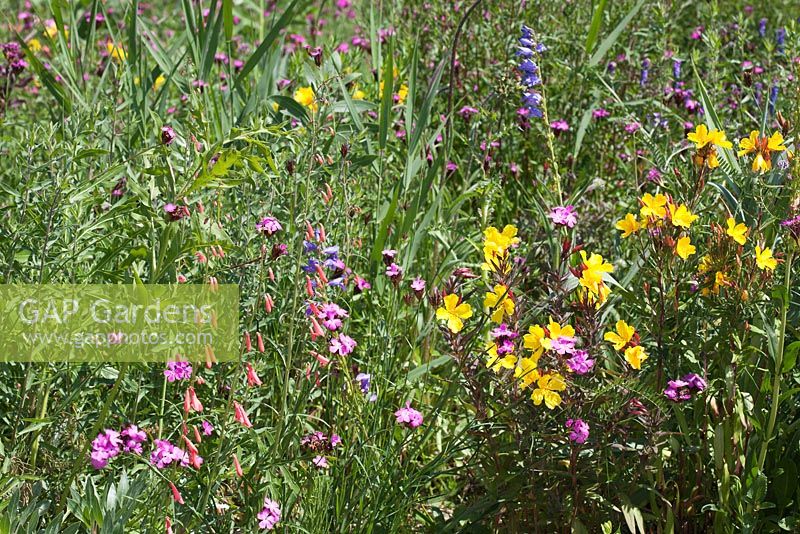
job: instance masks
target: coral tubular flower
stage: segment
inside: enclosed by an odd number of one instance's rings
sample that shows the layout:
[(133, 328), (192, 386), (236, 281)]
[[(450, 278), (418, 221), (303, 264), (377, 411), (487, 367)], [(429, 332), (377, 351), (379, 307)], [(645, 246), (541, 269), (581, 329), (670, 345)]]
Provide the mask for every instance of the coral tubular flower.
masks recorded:
[(234, 401), (234, 412), (235, 420), (247, 428), (252, 428), (252, 425), (247, 414), (242, 405), (238, 402)]
[(628, 213), (625, 218), (618, 221), (615, 226), (618, 230), (622, 231), (623, 233), (621, 237), (626, 238), (633, 234), (637, 232), (641, 227), (635, 215)]
[(533, 390), (531, 398), (536, 406), (540, 405), (543, 401), (548, 409), (553, 409), (559, 405), (562, 399), (557, 392), (566, 390), (566, 386), (564, 379), (560, 374), (553, 372), (539, 377), (536, 384), (538, 386)]
[(460, 299), (457, 295), (452, 294), (444, 296), (444, 306), (440, 307), (436, 310), (436, 318), (441, 321), (446, 321), (448, 329), (454, 333), (460, 332), (463, 328), (463, 321), (471, 317), (472, 313), (471, 306), (467, 303), (459, 303)]
[(682, 259), (687, 261), (688, 257), (696, 253), (696, 247), (693, 245), (691, 243), (690, 237), (685, 236), (679, 238), (676, 244), (675, 250), (676, 254)]
[(483, 305), (487, 312), (491, 312), (491, 320), (497, 323), (502, 323), (505, 316), (511, 317), (514, 313), (515, 309), (515, 305), (510, 292), (507, 287), (501, 284), (494, 285), (493, 292), (486, 292)]
[(758, 172), (762, 174), (772, 169), (771, 152), (776, 152), (785, 151), (784, 139), (781, 133), (777, 131), (772, 134), (768, 139), (766, 135), (760, 136), (760, 131), (752, 130), (749, 137), (740, 139), (739, 144), (740, 149), (737, 154), (740, 156), (756, 153), (751, 167), (753, 172)]
[(758, 268), (762, 270), (773, 271), (777, 266), (777, 259), (773, 258), (771, 248), (766, 248), (762, 250), (758, 245), (755, 248), (756, 263)]
[(616, 332), (606, 332), (604, 335), (604, 340), (612, 343), (616, 350), (622, 350), (629, 344), (636, 334), (635, 328), (631, 326), (622, 320), (616, 321)]
[(727, 218), (726, 223), (727, 227), (726, 234), (730, 237), (736, 242), (741, 245), (745, 244), (747, 235), (749, 231), (748, 227), (742, 223), (736, 223), (735, 219), (731, 218)]

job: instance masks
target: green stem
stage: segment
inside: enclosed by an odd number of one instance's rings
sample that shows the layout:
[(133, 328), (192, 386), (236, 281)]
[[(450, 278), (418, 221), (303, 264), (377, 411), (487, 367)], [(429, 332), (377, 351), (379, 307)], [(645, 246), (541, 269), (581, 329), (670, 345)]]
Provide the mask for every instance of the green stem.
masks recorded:
[(783, 291), (780, 333), (778, 342), (771, 394), (772, 396), (770, 414), (767, 429), (762, 443), (758, 461), (758, 470), (762, 472), (768, 450), (769, 444), (772, 438), (776, 423), (778, 409), (780, 402), (780, 393), (785, 342), (787, 321), (787, 316), (790, 299), (791, 270), (793, 261), (794, 251), (790, 251), (788, 255), (785, 264), (785, 273)]

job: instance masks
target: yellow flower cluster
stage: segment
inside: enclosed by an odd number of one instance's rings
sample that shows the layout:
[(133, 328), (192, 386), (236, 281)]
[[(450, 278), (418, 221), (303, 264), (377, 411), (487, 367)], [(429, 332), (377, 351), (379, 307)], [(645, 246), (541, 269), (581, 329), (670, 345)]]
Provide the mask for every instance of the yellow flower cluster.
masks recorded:
[[(623, 233), (621, 238), (626, 238), (642, 229), (653, 227), (663, 227), (665, 223), (671, 224), (678, 232), (687, 231), (698, 217), (684, 204), (676, 205), (666, 196), (662, 194), (651, 195), (647, 193), (640, 200), (641, 206), (638, 220), (635, 215), (630, 213), (616, 223), (615, 227)], [(681, 235), (675, 243), (675, 252), (681, 259), (686, 260), (692, 255), (696, 253), (696, 249), (689, 236)]]
[(580, 268), (579, 284), (585, 290), (586, 302), (598, 305), (602, 304), (607, 298), (610, 293), (610, 289), (605, 283), (603, 278), (604, 274), (613, 272), (614, 268), (611, 264), (606, 262), (600, 254), (593, 253), (589, 257), (585, 251), (581, 249), (580, 253), (582, 261)]
[(709, 130), (705, 125), (699, 124), (695, 131), (687, 134), (687, 139), (695, 144), (696, 152), (694, 156), (695, 164), (699, 167), (707, 167), (712, 170), (720, 165), (717, 158), (716, 147), (728, 149), (732, 149), (732, 143), (728, 141), (724, 132), (716, 129)]
[(622, 320), (616, 321), (616, 332), (611, 331), (604, 334), (604, 340), (610, 342), (616, 351), (624, 351), (624, 358), (633, 369), (640, 370), (642, 364), (649, 356), (639, 344), (639, 337), (634, 328)]
[(766, 135), (760, 136), (760, 131), (752, 130), (749, 137), (740, 139), (738, 156), (756, 153), (752, 165), (752, 171), (762, 174), (772, 168), (771, 157), (771, 152), (778, 152), (787, 150), (784, 144), (784, 139), (781, 133), (776, 131), (768, 139)]
[(510, 271), (511, 265), (508, 260), (509, 256), (508, 252), (510, 248), (517, 246), (521, 240), (517, 236), (518, 228), (513, 225), (506, 225), (501, 233), (496, 227), (488, 227), (484, 232), (484, 242), (483, 246), (484, 260), (481, 268), (494, 272), (501, 272), (506, 273)]

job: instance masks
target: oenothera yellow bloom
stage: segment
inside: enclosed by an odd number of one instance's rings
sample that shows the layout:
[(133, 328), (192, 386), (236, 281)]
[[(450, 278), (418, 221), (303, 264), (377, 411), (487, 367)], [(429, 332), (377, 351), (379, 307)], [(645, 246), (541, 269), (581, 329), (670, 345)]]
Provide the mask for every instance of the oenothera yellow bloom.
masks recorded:
[(633, 214), (627, 213), (625, 218), (618, 221), (615, 226), (618, 230), (622, 231), (623, 233), (621, 237), (626, 238), (635, 233), (640, 229), (640, 225), (636, 218)]
[(397, 93), (397, 100), (398, 104), (403, 104), (405, 100), (407, 97), (409, 90), (407, 85), (402, 83)]
[(623, 350), (624, 347), (630, 343), (636, 333), (635, 328), (631, 326), (622, 320), (616, 321), (616, 332), (606, 332), (604, 335), (604, 340), (612, 343), (616, 350)]
[(122, 46), (116, 44), (111, 41), (106, 41), (106, 48), (109, 55), (115, 60), (119, 62), (125, 61), (126, 57), (126, 53)]
[(749, 230), (747, 226), (742, 223), (736, 223), (735, 219), (729, 217), (726, 222), (727, 227), (726, 234), (732, 238), (736, 242), (741, 245), (744, 245), (746, 241), (746, 237)]
[(654, 196), (647, 192), (641, 199), (642, 206), (640, 209), (640, 215), (645, 218), (651, 217), (664, 218), (666, 214), (667, 197), (661, 194), (658, 194)]
[(312, 87), (307, 86), (305, 87), (301, 87), (296, 90), (294, 94), (294, 100), (303, 106), (309, 108), (313, 113), (319, 108), (316, 102), (315, 93)]
[(624, 355), (625, 359), (631, 367), (637, 370), (641, 369), (641, 364), (649, 357), (641, 346), (637, 345), (638, 346), (628, 347), (625, 351)]
[(732, 148), (732, 143), (726, 139), (726, 134), (722, 131), (714, 129), (710, 130), (703, 124), (697, 126), (695, 131), (687, 134), (687, 139), (695, 144), (697, 150), (701, 149), (709, 145), (714, 145), (723, 148)]
[(613, 272), (613, 266), (605, 261), (601, 255), (594, 253), (589, 258), (584, 250), (579, 251), (583, 262), (581, 276), (579, 280), (580, 285), (585, 288), (595, 297), (601, 297), (606, 288), (603, 279), (603, 274)]
[(688, 257), (696, 253), (696, 247), (693, 245), (691, 243), (690, 237), (685, 236), (679, 238), (676, 244), (675, 251), (680, 258), (684, 260), (688, 260)]
[[(488, 227), (484, 232), (484, 244), (483, 248), (485, 263), (481, 265), (483, 269), (495, 272), (498, 267), (500, 262), (507, 258), (507, 252), (509, 248), (518, 244), (521, 240), (516, 236), (518, 231), (515, 225), (506, 225), (501, 233), (494, 227)], [(506, 272), (510, 270), (510, 265), (506, 265), (505, 270)]]
[(556, 392), (565, 390), (566, 385), (562, 376), (555, 372), (539, 376), (536, 382), (537, 387), (533, 390), (531, 398), (536, 406), (540, 405), (543, 400), (548, 409), (552, 409), (558, 406), (561, 402), (561, 396)]
[(764, 270), (773, 271), (777, 266), (777, 260), (772, 256), (772, 252), (770, 248), (766, 248), (762, 250), (759, 246), (755, 246), (756, 258), (756, 264), (759, 269)]
[(741, 156), (755, 152), (756, 154), (752, 164), (752, 171), (763, 173), (772, 169), (771, 156), (771, 152), (776, 151), (785, 151), (784, 139), (781, 133), (777, 131), (772, 134), (768, 139), (766, 136), (760, 136), (758, 130), (753, 130), (748, 138), (742, 138), (739, 142), (740, 149), (737, 154)]
[(457, 333), (461, 331), (463, 327), (463, 321), (471, 317), (472, 313), (471, 306), (467, 303), (459, 303), (460, 299), (457, 295), (452, 294), (444, 296), (444, 306), (440, 307), (436, 310), (436, 318), (441, 321), (446, 321), (448, 329), (453, 333)]
[(152, 87), (153, 91), (157, 91), (165, 84), (166, 80), (166, 79), (163, 74), (160, 74), (154, 81)]
[(366, 93), (363, 91), (357, 88), (356, 87), (352, 95), (352, 99), (355, 100), (362, 100), (366, 97)]
[(575, 337), (575, 329), (570, 325), (562, 326), (551, 318), (550, 317), (547, 329), (549, 334), (547, 338), (542, 341), (544, 348), (549, 350), (552, 346), (552, 342), (562, 337), (573, 338)]
[(41, 42), (36, 38), (32, 38), (27, 42), (29, 49), (33, 52), (37, 52), (41, 51), (42, 47)]
[(537, 361), (531, 358), (524, 358), (524, 357), (519, 360), (519, 364), (515, 369), (515, 376), (520, 382), (520, 386), (523, 390), (528, 387), (539, 379), (540, 375), (537, 368)]
[(672, 224), (677, 227), (690, 228), (691, 224), (699, 217), (691, 213), (685, 205), (680, 205), (672, 212), (671, 217)]
[(498, 353), (498, 348), (496, 343), (490, 342), (487, 348), (489, 356), (486, 366), (491, 369), (496, 373), (500, 372), (501, 369), (512, 369), (516, 367), (517, 358), (512, 354), (507, 354), (501, 357)]
[(504, 317), (513, 315), (515, 309), (515, 305), (507, 287), (501, 284), (498, 284), (493, 287), (493, 292), (486, 292), (484, 302), (484, 307), (487, 312), (491, 312), (491, 320), (497, 323), (502, 323)]
[(529, 327), (529, 332), (523, 336), (523, 344), (524, 348), (531, 350), (533, 354), (532, 357), (534, 367), (535, 367), (544, 350), (544, 343), (546, 336), (544, 328), (537, 324)]

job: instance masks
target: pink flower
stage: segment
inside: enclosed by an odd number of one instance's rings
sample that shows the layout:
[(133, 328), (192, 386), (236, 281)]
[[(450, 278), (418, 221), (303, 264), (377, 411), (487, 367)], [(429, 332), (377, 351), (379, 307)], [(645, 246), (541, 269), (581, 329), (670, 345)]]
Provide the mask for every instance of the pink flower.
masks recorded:
[(576, 225), (577, 221), (575, 209), (573, 205), (569, 205), (567, 206), (558, 206), (552, 209), (548, 216), (555, 224), (565, 226), (572, 228)]
[(566, 361), (566, 364), (571, 371), (579, 375), (585, 374), (591, 370), (595, 362), (594, 360), (588, 358), (588, 352), (584, 350), (576, 350), (571, 358)]
[(580, 444), (585, 443), (589, 436), (589, 425), (581, 419), (568, 419), (566, 423), (566, 427), (571, 430), (568, 438), (575, 443)]
[(273, 530), (275, 526), (281, 519), (281, 511), (280, 506), (277, 502), (265, 497), (264, 502), (264, 506), (257, 516), (259, 520), (259, 527), (262, 529)]
[(395, 415), (397, 423), (405, 425), (410, 428), (415, 428), (420, 426), (423, 422), (423, 415), (418, 411), (412, 408), (411, 407), (411, 402), (407, 400), (406, 406), (397, 410), (394, 415)]
[(329, 347), (329, 351), (334, 354), (340, 354), (341, 356), (345, 356), (353, 352), (358, 343), (350, 337), (344, 334), (340, 334), (340, 335), (331, 339)]
[(247, 428), (252, 428), (252, 425), (245, 410), (239, 402), (234, 401), (235, 420)]

